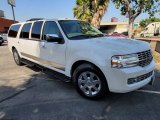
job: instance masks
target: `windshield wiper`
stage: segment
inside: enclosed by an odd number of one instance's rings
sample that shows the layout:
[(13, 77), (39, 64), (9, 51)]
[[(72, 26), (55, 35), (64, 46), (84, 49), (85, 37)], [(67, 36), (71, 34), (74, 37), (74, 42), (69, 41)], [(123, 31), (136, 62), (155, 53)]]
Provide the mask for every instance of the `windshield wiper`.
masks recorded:
[(104, 34), (93, 34), (95, 35), (91, 35), (91, 37), (104, 37)]
[(102, 34), (80, 34), (82, 35), (78, 35), (70, 37), (72, 39), (79, 38), (83, 39), (88, 38), (100, 37), (104, 37), (104, 35)]
[(90, 35), (80, 34), (82, 35), (78, 35), (70, 37), (71, 39), (78, 38), (90, 38)]

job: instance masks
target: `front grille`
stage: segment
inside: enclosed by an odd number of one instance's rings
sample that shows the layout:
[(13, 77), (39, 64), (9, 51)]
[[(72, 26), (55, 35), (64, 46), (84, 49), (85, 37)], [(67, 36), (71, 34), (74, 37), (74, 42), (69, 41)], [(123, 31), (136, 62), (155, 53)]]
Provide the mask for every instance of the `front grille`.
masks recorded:
[(152, 76), (153, 72), (154, 71), (152, 71), (148, 73), (134, 78), (129, 78), (127, 82), (129, 85), (132, 84), (143, 81), (144, 80)]
[(153, 57), (151, 51), (152, 50), (147, 50), (147, 51), (136, 53), (138, 54), (139, 62), (139, 66), (144, 67), (150, 64), (153, 59)]

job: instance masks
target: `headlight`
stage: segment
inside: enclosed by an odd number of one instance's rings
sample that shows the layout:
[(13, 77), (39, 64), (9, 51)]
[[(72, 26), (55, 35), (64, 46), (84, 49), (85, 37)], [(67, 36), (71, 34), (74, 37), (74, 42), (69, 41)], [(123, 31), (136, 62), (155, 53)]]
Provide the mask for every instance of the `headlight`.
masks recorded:
[(129, 55), (119, 55), (121, 56), (117, 55), (112, 57), (111, 64), (113, 68), (120, 68), (133, 67), (138, 65), (139, 61), (138, 55), (136, 54), (131, 54)]

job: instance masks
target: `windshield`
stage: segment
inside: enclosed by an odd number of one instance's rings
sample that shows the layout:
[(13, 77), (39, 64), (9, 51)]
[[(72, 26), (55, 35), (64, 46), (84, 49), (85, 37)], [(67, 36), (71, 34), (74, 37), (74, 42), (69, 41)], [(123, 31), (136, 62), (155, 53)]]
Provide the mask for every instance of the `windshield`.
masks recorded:
[(71, 20), (61, 20), (63, 21), (59, 21), (60, 25), (62, 28), (65, 34), (68, 38), (73, 40), (80, 39), (84, 39), (94, 37), (102, 37), (104, 36), (102, 32), (101, 32), (96, 28), (92, 26), (92, 25), (88, 23), (83, 21)]

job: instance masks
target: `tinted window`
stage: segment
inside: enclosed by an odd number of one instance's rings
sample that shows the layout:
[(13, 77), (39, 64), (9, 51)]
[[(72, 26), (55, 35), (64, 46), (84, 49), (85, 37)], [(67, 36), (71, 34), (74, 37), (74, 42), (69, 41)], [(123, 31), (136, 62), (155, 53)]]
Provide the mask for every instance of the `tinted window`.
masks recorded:
[(11, 27), (8, 34), (9, 37), (15, 37), (13, 38), (17, 37), (17, 34), (20, 27), (20, 25), (15, 25), (11, 26)]
[(43, 22), (41, 21), (37, 22), (35, 22), (32, 28), (32, 32), (31, 37), (34, 38), (40, 39), (41, 30)]
[(20, 38), (29, 38), (29, 32), (31, 27), (31, 23), (27, 23), (26, 25), (25, 23), (21, 31)]
[(61, 33), (56, 23), (57, 22), (49, 21), (45, 23), (43, 31), (43, 39), (46, 39), (46, 35), (49, 34), (55, 34), (59, 36), (60, 37), (62, 37)]
[(64, 20), (66, 21), (59, 21), (60, 24), (64, 32), (69, 39), (77, 40), (78, 39), (86, 39), (92, 37), (104, 37), (103, 33), (101, 32), (96, 28), (87, 22), (75, 20), (66, 20), (68, 21)]

